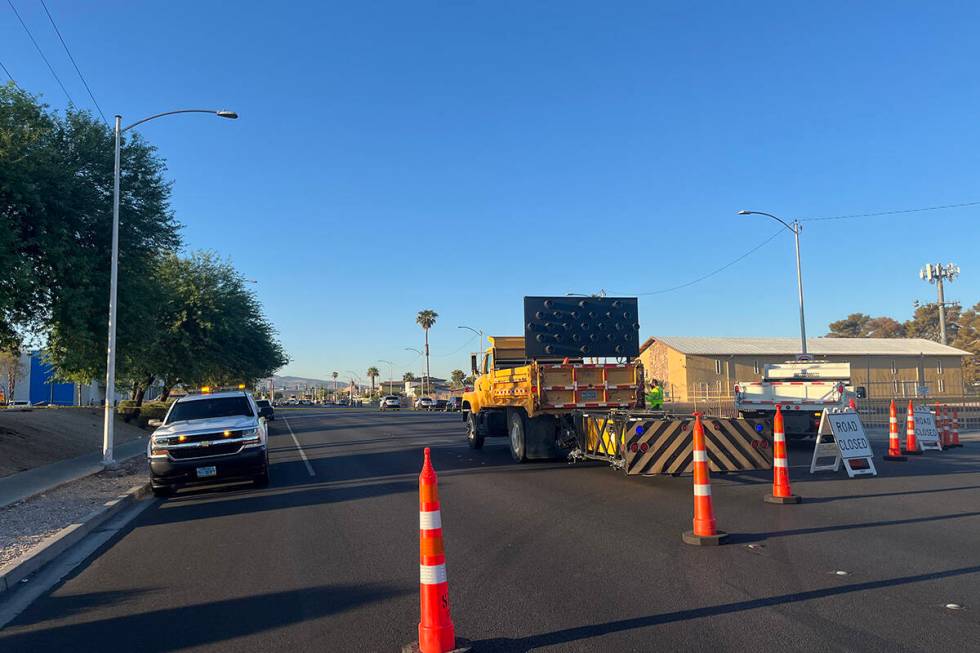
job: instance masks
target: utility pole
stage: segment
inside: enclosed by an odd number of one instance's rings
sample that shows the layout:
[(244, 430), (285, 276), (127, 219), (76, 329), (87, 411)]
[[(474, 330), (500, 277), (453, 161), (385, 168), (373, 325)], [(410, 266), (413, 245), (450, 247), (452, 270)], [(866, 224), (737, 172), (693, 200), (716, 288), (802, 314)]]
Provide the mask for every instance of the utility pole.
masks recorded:
[(920, 279), (936, 284), (938, 297), (940, 340), (941, 344), (948, 345), (947, 338), (945, 308), (946, 304), (944, 296), (944, 279), (951, 283), (960, 272), (959, 267), (952, 263), (940, 264), (926, 264), (919, 272)]

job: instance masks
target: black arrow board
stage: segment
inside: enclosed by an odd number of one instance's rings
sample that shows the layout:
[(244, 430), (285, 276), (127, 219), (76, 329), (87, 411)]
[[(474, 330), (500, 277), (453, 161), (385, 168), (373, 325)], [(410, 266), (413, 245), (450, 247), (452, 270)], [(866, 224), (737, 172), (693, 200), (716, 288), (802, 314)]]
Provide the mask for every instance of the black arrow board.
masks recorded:
[(580, 358), (584, 357), (635, 358), (639, 355), (639, 329), (636, 298), (616, 297), (528, 297), (524, 297), (525, 343), (526, 357), (531, 358)]

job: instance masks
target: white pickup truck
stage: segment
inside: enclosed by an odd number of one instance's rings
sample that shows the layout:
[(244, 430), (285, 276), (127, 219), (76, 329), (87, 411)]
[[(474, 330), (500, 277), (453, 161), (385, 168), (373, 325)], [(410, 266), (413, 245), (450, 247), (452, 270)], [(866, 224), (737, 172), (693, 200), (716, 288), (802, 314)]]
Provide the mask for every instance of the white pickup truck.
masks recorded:
[(853, 388), (850, 382), (850, 363), (807, 360), (799, 360), (782, 363), (765, 365), (762, 380), (738, 382), (735, 387), (735, 404), (740, 417), (773, 419), (777, 403), (781, 408), (787, 438), (802, 438), (815, 436), (819, 426), (820, 415), (825, 408), (846, 406), (852, 398), (863, 398), (866, 392), (863, 387)]

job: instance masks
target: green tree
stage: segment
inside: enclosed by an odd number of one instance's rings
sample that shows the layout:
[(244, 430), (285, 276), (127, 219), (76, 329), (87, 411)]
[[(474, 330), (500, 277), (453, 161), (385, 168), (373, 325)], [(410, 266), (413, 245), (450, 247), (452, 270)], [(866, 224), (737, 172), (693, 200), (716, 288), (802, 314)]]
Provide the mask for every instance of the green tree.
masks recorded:
[(969, 388), (976, 388), (980, 382), (980, 302), (963, 312), (959, 317), (957, 335), (952, 345), (960, 349), (971, 352), (972, 356), (968, 357), (964, 360), (964, 383)]
[(155, 279), (163, 291), (154, 316), (158, 324), (140, 362), (142, 375), (136, 381), (158, 378), (163, 380), (165, 396), (177, 382), (191, 385), (214, 385), (252, 384), (258, 379), (268, 377), (288, 362), (272, 326), (264, 316), (259, 302), (242, 277), (232, 265), (209, 252), (198, 252), (186, 258), (170, 256), (162, 260)]
[(403, 374), (403, 381), (406, 382), (412, 382), (416, 380), (416, 379), (415, 375), (411, 372), (407, 372)]
[(371, 396), (373, 397), (375, 394), (375, 384), (376, 380), (380, 375), (379, 369), (374, 366), (370, 366), (365, 374), (369, 377), (371, 384)]
[[(438, 315), (434, 310), (429, 309), (425, 309), (418, 312), (416, 319), (416, 323), (423, 329), (425, 337), (425, 346), (424, 351), (426, 363), (425, 377), (423, 381), (431, 382), (428, 332), (436, 322)], [(425, 388), (423, 388), (423, 393), (425, 392)]]
[(847, 318), (832, 323), (828, 326), (830, 330), (827, 336), (830, 337), (855, 338), (865, 337), (867, 323), (873, 318), (863, 313), (852, 313)]
[(466, 375), (463, 371), (464, 370), (456, 369), (451, 371), (450, 379), (452, 387), (457, 388), (462, 387), (465, 381)]
[(870, 318), (865, 324), (863, 337), (886, 338), (901, 338), (905, 337), (905, 325), (890, 317), (883, 316)]
[[(935, 341), (940, 341), (939, 317), (938, 306), (935, 302), (917, 307), (911, 319), (905, 322), (905, 330), (908, 337), (929, 339)], [(960, 310), (958, 306), (947, 306), (945, 310), (947, 342), (953, 342), (957, 338), (959, 329), (958, 325)]]

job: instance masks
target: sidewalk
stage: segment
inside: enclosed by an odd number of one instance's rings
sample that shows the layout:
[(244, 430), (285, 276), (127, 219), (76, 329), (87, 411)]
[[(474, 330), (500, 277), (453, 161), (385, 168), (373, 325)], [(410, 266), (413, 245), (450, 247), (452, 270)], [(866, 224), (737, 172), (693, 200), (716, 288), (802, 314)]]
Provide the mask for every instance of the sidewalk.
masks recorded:
[[(102, 452), (100, 450), (74, 458), (61, 461), (0, 478), (0, 508), (4, 507), (61, 485), (95, 473), (102, 469)], [(125, 442), (113, 448), (115, 461), (120, 462), (145, 453), (147, 440), (147, 436)]]

